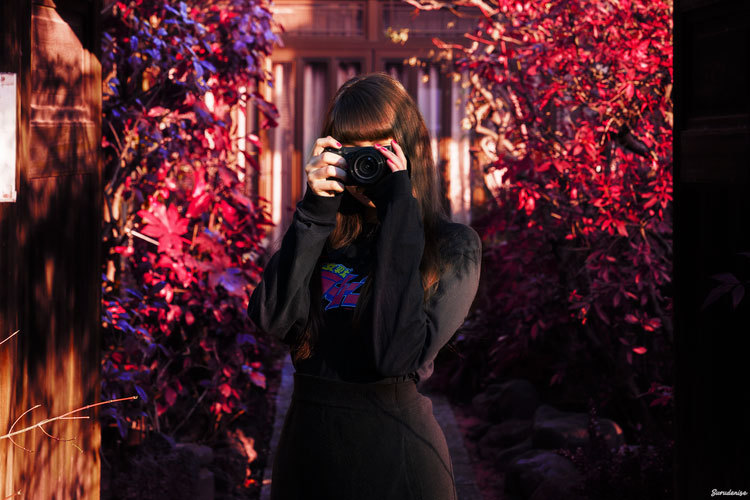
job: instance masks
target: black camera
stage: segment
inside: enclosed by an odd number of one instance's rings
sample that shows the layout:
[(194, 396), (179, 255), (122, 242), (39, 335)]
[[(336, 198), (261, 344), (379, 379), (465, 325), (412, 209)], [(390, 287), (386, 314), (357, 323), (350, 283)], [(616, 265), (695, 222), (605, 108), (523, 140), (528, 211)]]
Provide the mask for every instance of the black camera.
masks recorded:
[[(374, 147), (370, 146), (353, 146), (351, 147), (343, 147), (339, 149), (327, 147), (323, 150), (332, 152), (341, 156), (345, 159), (349, 175), (347, 180), (343, 184), (350, 185), (373, 185), (391, 171), (387, 163), (387, 158)], [(387, 150), (393, 152), (392, 146), (383, 146)]]

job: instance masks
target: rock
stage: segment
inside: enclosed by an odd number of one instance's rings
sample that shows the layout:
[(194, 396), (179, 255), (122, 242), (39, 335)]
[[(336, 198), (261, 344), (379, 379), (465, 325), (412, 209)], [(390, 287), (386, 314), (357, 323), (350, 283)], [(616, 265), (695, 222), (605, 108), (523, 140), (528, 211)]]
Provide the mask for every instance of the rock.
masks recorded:
[(513, 418), (520, 419), (531, 419), (540, 403), (537, 391), (529, 381), (522, 379), (512, 379), (500, 384), (492, 384), (483, 392), (472, 398), (472, 404), (476, 412), (480, 417), (493, 422), (500, 422), (504, 420)]
[[(533, 433), (533, 444), (534, 448), (549, 449), (565, 448), (573, 451), (578, 447), (586, 447), (589, 442), (588, 423), (588, 413), (582, 413), (564, 412), (547, 405), (542, 405), (537, 410), (534, 416)], [(609, 448), (617, 448), (624, 443), (623, 431), (616, 422), (608, 419), (598, 418), (600, 431), (606, 443)]]
[(177, 449), (183, 451), (193, 454), (200, 466), (206, 466), (212, 463), (214, 458), (214, 451), (208, 446), (195, 443), (178, 443), (176, 446)]
[(569, 483), (578, 484), (582, 479), (581, 475), (570, 460), (553, 452), (545, 450), (532, 449), (518, 456), (510, 462), (506, 472), (505, 481), (505, 488), (511, 494), (520, 495), (524, 498), (529, 498), (546, 480), (561, 484)]
[(524, 453), (532, 449), (532, 440), (530, 436), (528, 438), (513, 446), (499, 451), (495, 457), (495, 462), (499, 470), (505, 470), (510, 462), (515, 458)]
[(481, 392), (476, 395), (472, 398), (472, 406), (475, 412), (481, 419), (486, 420), (489, 418), (489, 408), (492, 402), (490, 395), (485, 392)]
[(536, 410), (533, 416), (533, 420), (536, 422), (556, 419), (562, 417), (570, 415), (572, 413), (560, 410), (552, 406), (545, 404), (541, 404)]
[(503, 449), (512, 447), (525, 439), (531, 435), (532, 422), (528, 420), (511, 419), (491, 426), (479, 441), (477, 445), (479, 454), (484, 458), (489, 458), (497, 456)]
[(466, 435), (469, 439), (473, 441), (478, 442), (490, 428), (492, 424), (487, 422), (480, 421), (470, 426), (467, 431)]
[(490, 418), (499, 421), (512, 418), (523, 419), (531, 419), (540, 403), (538, 394), (535, 388), (529, 381), (522, 379), (514, 379), (502, 384), (501, 391), (495, 405), (491, 406)]
[(482, 439), (486, 441), (488, 445), (495, 447), (501, 447), (506, 448), (514, 445), (522, 441), (531, 435), (532, 425), (532, 420), (510, 419), (494, 425), (490, 428)]

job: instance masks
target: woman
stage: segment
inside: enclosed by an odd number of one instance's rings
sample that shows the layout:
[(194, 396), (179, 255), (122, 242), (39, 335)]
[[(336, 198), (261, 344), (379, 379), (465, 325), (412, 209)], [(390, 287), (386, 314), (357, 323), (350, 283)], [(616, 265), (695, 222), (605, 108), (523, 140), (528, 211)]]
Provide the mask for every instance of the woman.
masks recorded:
[[(272, 500), (320, 499), (361, 500), (454, 500), (456, 496), (452, 466), (445, 438), (434, 417), (431, 401), (416, 390), (416, 383), (432, 375), (434, 357), (462, 323), (475, 296), (479, 279), (481, 244), (476, 232), (467, 226), (450, 222), (443, 213), (428, 132), (418, 108), (400, 83), (383, 73), (355, 77), (343, 84), (328, 107), (321, 134), (305, 167), (308, 187), (278, 250), (271, 258), (251, 298), (248, 313), (259, 329), (288, 343), (296, 371), (293, 394), (274, 459), (271, 489)], [(387, 159), (388, 173), (372, 186), (352, 186), (345, 158), (327, 149), (345, 146), (374, 146)]]

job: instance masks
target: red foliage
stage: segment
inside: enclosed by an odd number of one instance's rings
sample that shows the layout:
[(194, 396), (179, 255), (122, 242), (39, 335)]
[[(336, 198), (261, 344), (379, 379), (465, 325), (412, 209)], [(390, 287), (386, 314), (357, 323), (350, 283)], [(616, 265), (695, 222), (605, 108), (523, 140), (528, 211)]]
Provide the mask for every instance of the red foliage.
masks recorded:
[[(477, 225), (486, 246), (483, 273), (486, 294), (477, 302), (477, 312), (464, 336), (464, 349), (489, 349), (489, 367), (498, 375), (515, 359), (530, 352), (531, 341), (555, 342), (558, 350), (554, 365), (537, 366), (550, 384), (561, 383), (570, 371), (601, 382), (603, 387), (626, 387), (626, 396), (645, 412), (638, 385), (671, 380), (672, 152), (672, 6), (670, 0), (554, 0), (541, 2), (460, 0), (449, 2), (454, 10), (478, 6), (483, 13), (475, 31), (465, 35), (472, 42), (464, 47), (435, 40), (440, 59), (451, 72), (468, 74), (467, 123), (482, 137), (477, 155), (484, 162), (487, 185), (497, 203)], [(428, 9), (446, 6), (448, 2), (407, 0), (411, 4)], [(602, 392), (603, 404), (613, 396)]]
[[(197, 409), (214, 422), (204, 430), (213, 431), (223, 415), (251, 411), (251, 391), (265, 389), (266, 344), (254, 336), (245, 312), (249, 294), (261, 271), (253, 260), (262, 252), (260, 243), (269, 222), (264, 212), (245, 193), (246, 170), (236, 161), (239, 153), (232, 111), (247, 99), (265, 115), (264, 126), (275, 125), (276, 109), (260, 95), (257, 88), (269, 78), (259, 60), (268, 55), (276, 38), (267, 0), (229, 0), (189, 3), (168, 1), (144, 2), (117, 2), (105, 18), (102, 53), (105, 76), (103, 148), (107, 156), (106, 177), (107, 222), (104, 237), (107, 266), (104, 277), (103, 323), (104, 327), (103, 396), (139, 393), (142, 405), (102, 412), (115, 418), (123, 435), (138, 417), (147, 417), (151, 428), (172, 433)], [(256, 137), (245, 157), (247, 164), (255, 168), (259, 145)]]

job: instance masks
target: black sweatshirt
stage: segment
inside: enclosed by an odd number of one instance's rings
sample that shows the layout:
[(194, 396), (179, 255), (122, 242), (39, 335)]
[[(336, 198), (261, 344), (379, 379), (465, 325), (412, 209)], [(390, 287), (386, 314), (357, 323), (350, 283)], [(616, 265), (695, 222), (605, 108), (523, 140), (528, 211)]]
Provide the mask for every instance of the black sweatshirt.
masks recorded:
[[(476, 293), (480, 273), (481, 242), (476, 232), (466, 225), (446, 222), (440, 232), (440, 255), (446, 263), (436, 291), (426, 304), (419, 267), (425, 243), (424, 232), (417, 200), (413, 197), (411, 183), (406, 170), (388, 175), (367, 193), (376, 205), (379, 224), (367, 226), (363, 234), (348, 246), (333, 250), (326, 245), (327, 237), (334, 227), (343, 195), (328, 197), (316, 195), (309, 188), (298, 206), (280, 248), (267, 263), (262, 280), (251, 296), (247, 313), (258, 329), (291, 345), (306, 326), (309, 313), (311, 289), (319, 292), (323, 323), (311, 357), (295, 363), (295, 369), (301, 373), (350, 382), (373, 382), (392, 377), (411, 377), (418, 381), (428, 378), (433, 373), (433, 360), (463, 322)], [(370, 279), (370, 299), (364, 302), (358, 330), (352, 324), (353, 313), (363, 286)], [(320, 266), (320, 286), (309, 286), (316, 266)]]

